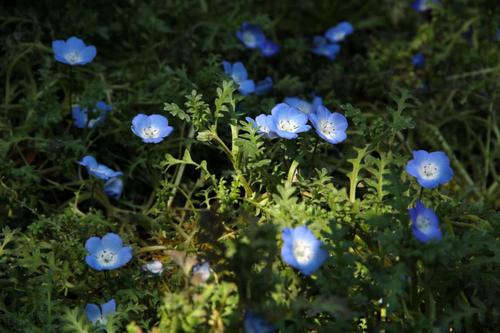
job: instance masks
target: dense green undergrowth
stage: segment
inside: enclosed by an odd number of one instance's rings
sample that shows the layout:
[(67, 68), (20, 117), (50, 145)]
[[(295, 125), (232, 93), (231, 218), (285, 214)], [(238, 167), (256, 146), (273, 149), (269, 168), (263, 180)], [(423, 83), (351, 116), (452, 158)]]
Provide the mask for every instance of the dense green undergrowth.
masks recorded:
[[(500, 127), (498, 111), (500, 103), (500, 43), (495, 35), (500, 25), (500, 9), (494, 1), (446, 1), (430, 13), (416, 13), (406, 2), (393, 0), (371, 1), (152, 1), (90, 2), (85, 1), (15, 1), (1, 8), (0, 210), (0, 332), (97, 332), (83, 313), (86, 303), (101, 304), (114, 297), (118, 310), (106, 323), (107, 332), (243, 332), (244, 311), (250, 309), (283, 332), (495, 332), (500, 328), (499, 313)], [(310, 132), (295, 140), (265, 139), (244, 119), (268, 112), (289, 95), (308, 99), (319, 94), (328, 108), (346, 115), (349, 123), (346, 142), (333, 146)], [(313, 276), (304, 276), (280, 259), (281, 230), (306, 224), (323, 243), (330, 256)], [(423, 189), (404, 171), (413, 150), (445, 151), (456, 174), (451, 182), (434, 190)], [(107, 272), (93, 271), (85, 262), (87, 238), (117, 232), (133, 249), (133, 259), (125, 267)], [(98, 55), (90, 65), (72, 68), (55, 62), (50, 43), (76, 35), (96, 46)], [(444, 239), (423, 244), (412, 237), (408, 210), (419, 197), (438, 214)], [(333, 62), (310, 53), (312, 37), (344, 19), (356, 27)], [(273, 90), (265, 96), (241, 96), (222, 68), (222, 60), (243, 61), (251, 78), (273, 77)], [(119, 202), (106, 196), (100, 183), (88, 175), (76, 162), (88, 154), (123, 174), (124, 192)], [(166, 115), (175, 132), (160, 144), (145, 144), (130, 131), (131, 119), (138, 113)], [(256, 23), (282, 45), (278, 56), (265, 58), (241, 45), (234, 34), (244, 20)], [(94, 129), (74, 128), (69, 105), (92, 105), (100, 99), (114, 107), (105, 123)], [(195, 262), (209, 262), (213, 274), (205, 284), (192, 278), (191, 269)], [(141, 270), (142, 265), (154, 259), (164, 262), (163, 275), (151, 276)], [(417, 51), (426, 54), (426, 66), (415, 69), (410, 60)]]

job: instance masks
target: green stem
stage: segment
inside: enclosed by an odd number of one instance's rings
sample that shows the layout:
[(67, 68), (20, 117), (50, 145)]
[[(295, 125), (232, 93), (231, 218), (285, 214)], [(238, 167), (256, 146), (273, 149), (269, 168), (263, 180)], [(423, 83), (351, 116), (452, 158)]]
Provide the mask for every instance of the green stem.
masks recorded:
[[(226, 153), (230, 160), (236, 173), (237, 173), (238, 178), (245, 190), (247, 194), (247, 196), (251, 197), (253, 195), (253, 191), (250, 186), (250, 185), (243, 175), (242, 171), (239, 168), (236, 157), (235, 156), (234, 157), (232, 152), (222, 140), (215, 131), (212, 131), (212, 136), (215, 141), (221, 146), (222, 150)], [(233, 138), (233, 146), (234, 144), (235, 138)]]
[[(171, 195), (168, 200), (167, 205), (168, 209), (169, 208), (171, 207), (177, 191), (177, 189), (180, 185), (186, 165), (184, 164), (185, 163), (181, 164), (177, 173), (176, 176), (174, 183), (174, 187)], [(192, 142), (191, 142), (194, 137), (195, 131), (193, 127), (191, 127), (189, 132), (188, 135), (188, 142), (186, 148), (187, 149), (189, 150), (191, 146)]]

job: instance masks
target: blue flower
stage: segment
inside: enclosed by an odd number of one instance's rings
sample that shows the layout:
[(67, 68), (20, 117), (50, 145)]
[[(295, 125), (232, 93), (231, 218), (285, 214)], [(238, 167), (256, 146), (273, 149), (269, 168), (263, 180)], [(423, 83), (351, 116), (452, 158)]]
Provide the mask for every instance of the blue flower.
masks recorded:
[(88, 108), (82, 108), (78, 105), (72, 106), (72, 116), (74, 120), (74, 125), (78, 128), (92, 128), (96, 127), (102, 123), (106, 118), (108, 113), (112, 110), (112, 105), (107, 105), (104, 101), (100, 101), (96, 103), (95, 108), (91, 111), (89, 116)]
[(425, 56), (421, 53), (416, 53), (412, 58), (412, 63), (415, 67), (416, 68), (423, 68), (425, 63)]
[(106, 166), (102, 164), (99, 164), (93, 156), (88, 155), (83, 157), (81, 161), (77, 162), (81, 165), (85, 167), (90, 174), (102, 180), (107, 180), (111, 178), (116, 177), (123, 175), (123, 172), (115, 171)]
[(88, 252), (88, 254), (85, 259), (87, 264), (92, 268), (99, 271), (104, 270), (112, 270), (123, 266), (131, 260), (132, 256), (132, 247), (123, 247), (123, 242), (119, 235), (113, 233), (109, 233), (101, 238), (97, 237), (91, 237), (86, 242), (85, 247)]
[(245, 333), (272, 333), (276, 331), (276, 328), (272, 325), (267, 323), (263, 318), (249, 310), (246, 310), (244, 317), (244, 329)]
[(263, 137), (269, 138), (271, 139), (277, 137), (276, 133), (272, 131), (271, 131), (269, 123), (270, 123), (272, 117), (271, 115), (261, 114), (255, 118), (255, 120), (249, 117), (245, 117), (246, 121), (250, 123), (257, 129), (258, 133), (263, 135)]
[(407, 163), (406, 170), (410, 175), (416, 178), (418, 183), (423, 187), (428, 189), (432, 189), (451, 180), (454, 174), (450, 166), (450, 162), (447, 156), (444, 152), (440, 151), (428, 153), (427, 151), (421, 150), (413, 151), (413, 159)]
[(107, 323), (107, 317), (112, 314), (116, 312), (116, 303), (114, 299), (111, 300), (103, 304), (99, 307), (98, 305), (94, 304), (87, 304), (85, 309), (86, 315), (89, 321), (91, 321), (94, 326), (97, 323), (104, 325)]
[(197, 278), (199, 280), (197, 281), (205, 282), (210, 278), (211, 274), (210, 266), (208, 262), (204, 262), (203, 264), (199, 264), (193, 267), (193, 277)]
[(297, 97), (288, 97), (284, 99), (284, 103), (288, 104), (289, 106), (297, 108), (297, 109), (305, 114), (309, 114), (317, 111), (318, 107), (322, 105), (322, 98), (316, 95), (313, 99), (312, 103), (310, 103), (305, 100), (301, 99)]
[(346, 130), (348, 126), (347, 120), (342, 114), (338, 113), (332, 113), (324, 106), (320, 105), (315, 113), (310, 113), (309, 118), (318, 135), (325, 140), (330, 143), (335, 144), (339, 143), (345, 140), (347, 136), (346, 134)]
[(142, 114), (138, 114), (133, 118), (132, 123), (131, 129), (133, 133), (137, 136), (141, 138), (144, 143), (158, 143), (164, 140), (164, 138), (170, 135), (173, 131), (173, 127), (169, 126), (168, 119), (163, 116), (158, 114), (154, 114), (149, 116)]
[(237, 37), (247, 48), (252, 49), (260, 48), (266, 41), (266, 38), (260, 26), (248, 23), (249, 22), (245, 22), (241, 25), (241, 29), (236, 32)]
[(351, 34), (354, 30), (353, 26), (348, 22), (347, 21), (343, 21), (337, 25), (328, 29), (325, 33), (325, 36), (330, 42), (335, 43), (339, 42), (344, 40), (347, 35)]
[(282, 232), (283, 245), (281, 249), (281, 255), (284, 262), (297, 269), (303, 274), (308, 276), (315, 272), (323, 263), (328, 258), (328, 252), (322, 248), (322, 242), (316, 238), (314, 234), (305, 226), (300, 226), (293, 229), (289, 228), (285, 228)]
[(78, 65), (85, 65), (89, 63), (93, 60), (96, 55), (96, 48), (93, 46), (86, 46), (82, 40), (78, 38), (73, 36), (66, 41), (62, 40), (56, 40), (52, 42), (52, 47), (56, 61), (73, 66)]
[(439, 5), (441, 1), (437, 0), (416, 0), (411, 5), (413, 9), (419, 12), (423, 12), (431, 10), (434, 5)]
[(313, 44), (314, 42), (314, 47), (312, 48), (312, 52), (320, 56), (326, 57), (332, 61), (335, 60), (337, 53), (339, 52), (341, 48), (339, 44), (333, 43), (328, 43), (328, 42), (325, 37), (319, 36), (315, 36), (314, 39)]
[(123, 189), (123, 181), (119, 178), (115, 177), (108, 180), (107, 180), (104, 186), (104, 193), (108, 196), (115, 199), (115, 200), (119, 200), (121, 196)]
[(424, 206), (422, 202), (418, 201), (416, 203), (416, 207), (409, 209), (409, 213), (412, 223), (411, 228), (413, 234), (418, 241), (425, 243), (433, 239), (440, 240), (442, 239), (442, 235), (441, 231), (439, 227), (439, 221), (437, 216), (433, 210)]
[(226, 61), (223, 61), (224, 71), (228, 76), (230, 76), (237, 85), (240, 93), (245, 96), (250, 94), (255, 91), (255, 84), (253, 80), (249, 80), (247, 71), (243, 64), (239, 62), (232, 64)]
[(285, 103), (280, 103), (275, 106), (272, 110), (272, 117), (268, 118), (267, 123), (269, 127), (270, 131), (275, 133), (279, 136), (283, 138), (290, 139), (294, 139), (298, 137), (298, 133), (309, 131), (311, 127), (307, 123), (308, 119), (307, 115), (300, 111), (295, 107), (291, 107)]
[(271, 90), (273, 86), (273, 82), (272, 78), (268, 76), (263, 80), (260, 81), (255, 84), (255, 93), (258, 95), (262, 95), (267, 93)]
[(280, 48), (279, 44), (275, 43), (272, 41), (268, 39), (266, 39), (264, 43), (259, 47), (260, 49), (261, 54), (266, 57), (270, 57), (273, 56), (279, 52)]

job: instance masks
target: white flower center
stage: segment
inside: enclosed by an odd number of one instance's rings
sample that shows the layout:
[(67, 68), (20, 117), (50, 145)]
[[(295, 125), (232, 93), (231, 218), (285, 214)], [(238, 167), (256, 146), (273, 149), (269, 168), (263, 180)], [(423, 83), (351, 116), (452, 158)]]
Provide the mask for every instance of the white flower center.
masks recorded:
[(345, 32), (336, 32), (334, 35), (334, 40), (339, 41), (343, 39), (344, 39), (345, 35)]
[(294, 122), (288, 119), (283, 119), (278, 121), (278, 128), (283, 131), (290, 132), (295, 132), (298, 128), (299, 126)]
[(421, 11), (425, 11), (426, 10), (431, 9), (431, 5), (429, 1), (425, 0), (423, 1), (421, 1), (419, 8)]
[(327, 120), (320, 120), (319, 123), (319, 128), (322, 133), (329, 137), (333, 137), (335, 134), (336, 130), (333, 123)]
[(431, 223), (429, 219), (424, 216), (420, 215), (418, 215), (416, 219), (416, 226), (419, 231), (425, 234), (428, 234), (431, 230)]
[(109, 250), (108, 248), (97, 253), (96, 258), (97, 256), (97, 260), (101, 266), (109, 266), (114, 265), (117, 261), (118, 258), (117, 253), (114, 252)]
[(142, 134), (144, 138), (158, 138), (160, 134), (160, 130), (159, 129), (155, 127), (149, 126), (150, 127), (146, 127), (142, 128)]
[(72, 51), (65, 53), (64, 57), (67, 62), (71, 64), (76, 64), (82, 61), (82, 57), (80, 53), (76, 51)]
[(419, 169), (419, 172), (422, 178), (429, 180), (435, 179), (438, 176), (439, 172), (438, 168), (435, 163), (430, 162), (426, 162), (421, 165)]
[(255, 42), (255, 38), (253, 34), (249, 32), (245, 32), (244, 34), (243, 32), (243, 39), (244, 43), (250, 46), (254, 46), (256, 41)]
[(293, 253), (296, 260), (299, 264), (306, 264), (312, 260), (314, 253), (313, 249), (310, 243), (306, 241), (302, 240), (298, 239), (300, 240), (295, 240), (293, 244)]
[(107, 318), (106, 318), (102, 315), (101, 314), (97, 320), (98, 323), (102, 325), (106, 325), (107, 323)]

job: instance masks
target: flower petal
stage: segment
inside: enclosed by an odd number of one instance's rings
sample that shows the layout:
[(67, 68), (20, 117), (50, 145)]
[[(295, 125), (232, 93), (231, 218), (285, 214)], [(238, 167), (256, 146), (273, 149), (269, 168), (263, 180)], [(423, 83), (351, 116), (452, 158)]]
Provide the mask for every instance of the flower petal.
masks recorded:
[(106, 317), (116, 312), (116, 303), (114, 299), (112, 299), (109, 301), (101, 305), (102, 311), (102, 316), (105, 317)]
[(114, 252), (118, 252), (122, 247), (123, 246), (123, 242), (120, 236), (114, 233), (108, 233), (103, 237), (102, 238), (102, 242), (101, 242), (103, 250), (104, 249), (108, 249)]
[(88, 253), (93, 254), (95, 253), (102, 248), (102, 245), (101, 238), (97, 237), (92, 237), (88, 239), (85, 244), (85, 247), (88, 252)]
[(74, 51), (78, 51), (84, 48), (85, 46), (84, 41), (74, 36), (68, 39), (66, 43), (67, 47), (67, 51), (71, 50)]
[(84, 65), (91, 62), (95, 58), (96, 54), (96, 48), (93, 46), (89, 46), (84, 48), (80, 51), (80, 54), (82, 58), (81, 64)]
[(89, 321), (91, 321), (94, 326), (98, 320), (101, 316), (101, 311), (97, 305), (95, 304), (87, 304), (85, 308), (85, 312), (87, 317)]

